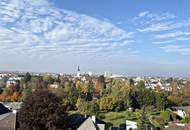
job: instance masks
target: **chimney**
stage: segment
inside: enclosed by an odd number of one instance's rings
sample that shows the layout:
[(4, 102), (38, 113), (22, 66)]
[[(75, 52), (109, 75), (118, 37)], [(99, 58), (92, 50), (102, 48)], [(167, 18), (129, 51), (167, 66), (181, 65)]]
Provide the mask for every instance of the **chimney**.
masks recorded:
[(91, 118), (94, 123), (96, 123), (96, 116), (92, 116)]

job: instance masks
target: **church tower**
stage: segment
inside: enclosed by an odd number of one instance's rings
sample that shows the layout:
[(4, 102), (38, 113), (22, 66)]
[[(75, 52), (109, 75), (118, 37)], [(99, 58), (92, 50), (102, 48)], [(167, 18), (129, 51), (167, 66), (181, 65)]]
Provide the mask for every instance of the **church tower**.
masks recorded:
[(78, 65), (77, 72), (77, 76), (79, 79), (80, 75), (80, 67)]

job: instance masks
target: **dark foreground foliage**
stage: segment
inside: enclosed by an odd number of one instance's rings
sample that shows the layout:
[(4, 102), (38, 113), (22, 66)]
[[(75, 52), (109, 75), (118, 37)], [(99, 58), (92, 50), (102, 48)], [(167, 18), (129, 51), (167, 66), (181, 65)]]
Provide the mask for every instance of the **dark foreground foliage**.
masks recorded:
[(47, 90), (37, 90), (28, 96), (24, 102), (20, 111), (19, 115), (18, 115), (20, 127), (19, 130), (60, 130), (65, 129), (65, 123), (66, 115), (64, 107), (61, 104), (61, 100), (55, 95)]

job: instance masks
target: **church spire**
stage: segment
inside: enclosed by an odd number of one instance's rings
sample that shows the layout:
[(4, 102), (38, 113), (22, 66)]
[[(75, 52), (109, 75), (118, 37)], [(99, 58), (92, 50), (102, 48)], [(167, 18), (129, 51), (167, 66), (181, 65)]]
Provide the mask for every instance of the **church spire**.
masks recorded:
[(77, 76), (79, 79), (80, 75), (80, 66), (78, 66), (77, 71)]

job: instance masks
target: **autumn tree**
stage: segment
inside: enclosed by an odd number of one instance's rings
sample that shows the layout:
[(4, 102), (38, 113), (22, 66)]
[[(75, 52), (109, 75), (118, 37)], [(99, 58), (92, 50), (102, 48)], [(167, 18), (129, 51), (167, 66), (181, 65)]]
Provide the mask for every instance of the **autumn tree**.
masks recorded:
[(77, 88), (79, 89), (79, 93), (80, 97), (81, 98), (85, 99), (87, 101), (91, 101), (93, 96), (93, 86), (90, 81), (85, 81), (87, 82), (81, 83), (81, 85)]
[(47, 74), (43, 76), (43, 81), (44, 81), (46, 86), (49, 84), (53, 84), (54, 83), (54, 79), (51, 75), (47, 75)]
[(32, 93), (32, 89), (29, 87), (25, 88), (22, 90), (21, 96), (22, 95), (21, 99), (23, 102), (26, 98), (27, 97)]
[(116, 104), (117, 108), (116, 106), (115, 111), (118, 111), (127, 109), (130, 105), (130, 101), (129, 94), (131, 90), (131, 86), (130, 88), (128, 81), (120, 79), (114, 79), (112, 82), (112, 86), (110, 95), (113, 96), (114, 100), (117, 105)]
[(42, 77), (37, 76), (33, 76), (31, 79), (31, 81), (28, 85), (29, 88), (32, 88), (33, 91), (39, 89), (41, 89), (45, 88), (44, 81), (43, 83)]
[(180, 86), (176, 80), (172, 80), (172, 82), (170, 86), (172, 89), (171, 93), (170, 94), (167, 98), (170, 103), (170, 104), (175, 105), (182, 105), (183, 97), (182, 90)]
[(75, 85), (72, 81), (65, 81), (64, 83), (57, 88), (55, 89), (49, 88), (49, 90), (50, 90), (55, 94), (62, 99), (62, 104), (65, 104), (63, 105), (67, 106), (68, 111), (69, 110), (73, 110), (75, 107), (77, 100), (79, 96), (79, 94), (78, 90)]
[(116, 106), (115, 98), (111, 96), (106, 96), (108, 97), (104, 97), (100, 98), (98, 102), (100, 110), (109, 111), (115, 110), (114, 109)]
[(65, 108), (61, 105), (61, 99), (59, 98), (55, 95), (47, 90), (37, 90), (30, 94), (23, 103), (19, 113), (18, 118), (20, 125), (20, 129), (23, 130), (58, 130), (65, 129), (66, 123), (64, 120), (66, 116), (65, 112)]
[(101, 77), (100, 75), (96, 81), (94, 88), (95, 88), (95, 92), (97, 96), (101, 96), (102, 95), (105, 88), (106, 87), (105, 78), (102, 74)]
[(78, 111), (79, 112), (83, 114), (92, 115), (96, 114), (95, 115), (97, 114), (99, 109), (98, 104), (94, 101), (85, 101), (84, 99), (78, 98), (76, 106)]
[(9, 101), (10, 98), (7, 90), (4, 90), (0, 96), (0, 101)]
[(23, 79), (21, 79), (19, 83), (19, 87), (21, 88), (25, 88), (26, 86), (25, 80)]
[(12, 96), (11, 97), (11, 101), (15, 102), (19, 101), (19, 93), (18, 92), (14, 92)]

